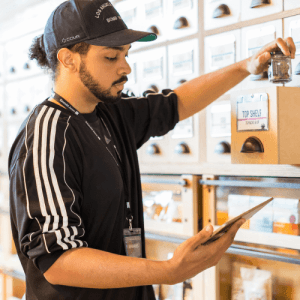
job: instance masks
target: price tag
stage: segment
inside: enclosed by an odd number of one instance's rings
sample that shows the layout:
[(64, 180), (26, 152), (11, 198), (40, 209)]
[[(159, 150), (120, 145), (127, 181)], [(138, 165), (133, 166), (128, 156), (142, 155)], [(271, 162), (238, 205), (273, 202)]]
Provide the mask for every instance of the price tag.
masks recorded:
[(237, 131), (264, 131), (269, 130), (268, 102), (268, 95), (264, 93), (262, 94), (257, 94), (242, 96), (238, 98), (237, 103)]

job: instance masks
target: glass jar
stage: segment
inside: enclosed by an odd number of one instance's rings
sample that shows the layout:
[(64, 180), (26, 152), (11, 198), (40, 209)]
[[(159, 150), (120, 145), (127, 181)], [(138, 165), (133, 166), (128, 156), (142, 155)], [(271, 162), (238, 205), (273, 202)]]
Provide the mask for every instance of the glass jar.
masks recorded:
[(275, 83), (286, 83), (291, 81), (292, 79), (292, 68), (291, 57), (289, 56), (285, 56), (281, 51), (271, 52), (271, 61), (269, 65), (268, 74), (269, 81)]

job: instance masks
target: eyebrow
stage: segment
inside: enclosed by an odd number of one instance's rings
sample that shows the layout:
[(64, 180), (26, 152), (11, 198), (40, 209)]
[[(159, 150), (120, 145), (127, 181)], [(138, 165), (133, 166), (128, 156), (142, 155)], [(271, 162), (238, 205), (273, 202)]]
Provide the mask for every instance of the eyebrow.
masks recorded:
[[(125, 51), (126, 50), (125, 47), (121, 46), (116, 46), (114, 47), (105, 47), (105, 49), (111, 49), (121, 51)], [(132, 47), (131, 44), (128, 50)]]

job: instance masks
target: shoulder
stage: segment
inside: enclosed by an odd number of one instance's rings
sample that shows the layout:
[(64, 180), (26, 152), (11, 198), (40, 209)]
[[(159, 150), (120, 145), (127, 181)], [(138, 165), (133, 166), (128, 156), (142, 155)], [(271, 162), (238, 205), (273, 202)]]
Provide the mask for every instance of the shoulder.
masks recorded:
[(53, 106), (49, 106), (43, 102), (43, 103), (35, 107), (24, 121), (19, 129), (18, 133), (10, 150), (9, 161), (9, 165), (13, 161), (15, 161), (24, 156), (34, 148), (38, 148), (38, 152), (44, 148), (49, 149), (50, 142), (54, 142), (56, 143), (66, 138), (68, 127), (69, 129), (72, 116), (67, 111), (65, 112)]
[(100, 105), (104, 105), (106, 108), (112, 112), (116, 112), (117, 111), (123, 114), (129, 114), (136, 111), (139, 111), (144, 108), (145, 110), (151, 106), (160, 105), (170, 105), (170, 103), (175, 103), (177, 106), (177, 95), (173, 90), (169, 89), (165, 89), (158, 93), (149, 93), (142, 97), (129, 97), (124, 94), (120, 101), (114, 104), (105, 104), (101, 103)]

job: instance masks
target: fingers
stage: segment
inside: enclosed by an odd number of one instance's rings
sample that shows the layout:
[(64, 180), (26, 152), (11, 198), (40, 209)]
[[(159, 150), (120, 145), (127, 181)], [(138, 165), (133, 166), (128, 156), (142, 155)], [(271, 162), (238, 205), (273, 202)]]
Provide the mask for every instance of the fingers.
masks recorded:
[(201, 244), (207, 241), (213, 232), (213, 227), (212, 225), (208, 225), (192, 238), (193, 240), (193, 241), (191, 245), (194, 249), (198, 248)]
[(272, 42), (268, 44), (264, 47), (257, 53), (257, 56), (267, 52), (269, 53), (280, 49), (283, 53), (283, 54), (287, 56), (292, 56), (290, 57), (295, 58), (296, 47), (292, 38), (290, 37), (289, 37), (284, 40), (282, 38), (278, 38)]
[(296, 47), (292, 38), (290, 37), (289, 37), (284, 40), (282, 38), (278, 38), (272, 42), (266, 45), (262, 48), (254, 55), (253, 55), (247, 68), (248, 71), (253, 74), (259, 74), (268, 69), (268, 62), (270, 61), (271, 55), (270, 53), (276, 51), (281, 50), (284, 55), (289, 56), (295, 59)]
[(222, 238), (226, 239), (226, 235), (228, 235), (230, 239), (229, 238), (229, 243), (228, 247), (234, 242), (234, 238), (235, 238), (237, 232), (240, 228), (245, 222), (246, 220), (244, 219), (242, 219), (236, 222), (235, 223), (230, 229)]
[(290, 50), (291, 54), (291, 58), (295, 59), (293, 58), (295, 58), (296, 48), (296, 47), (292, 38), (290, 37), (289, 37), (285, 39), (285, 41)]
[(283, 53), (284, 55), (289, 56), (291, 55), (290, 49), (286, 42), (281, 38), (277, 38), (276, 41), (277, 46), (278, 46)]

